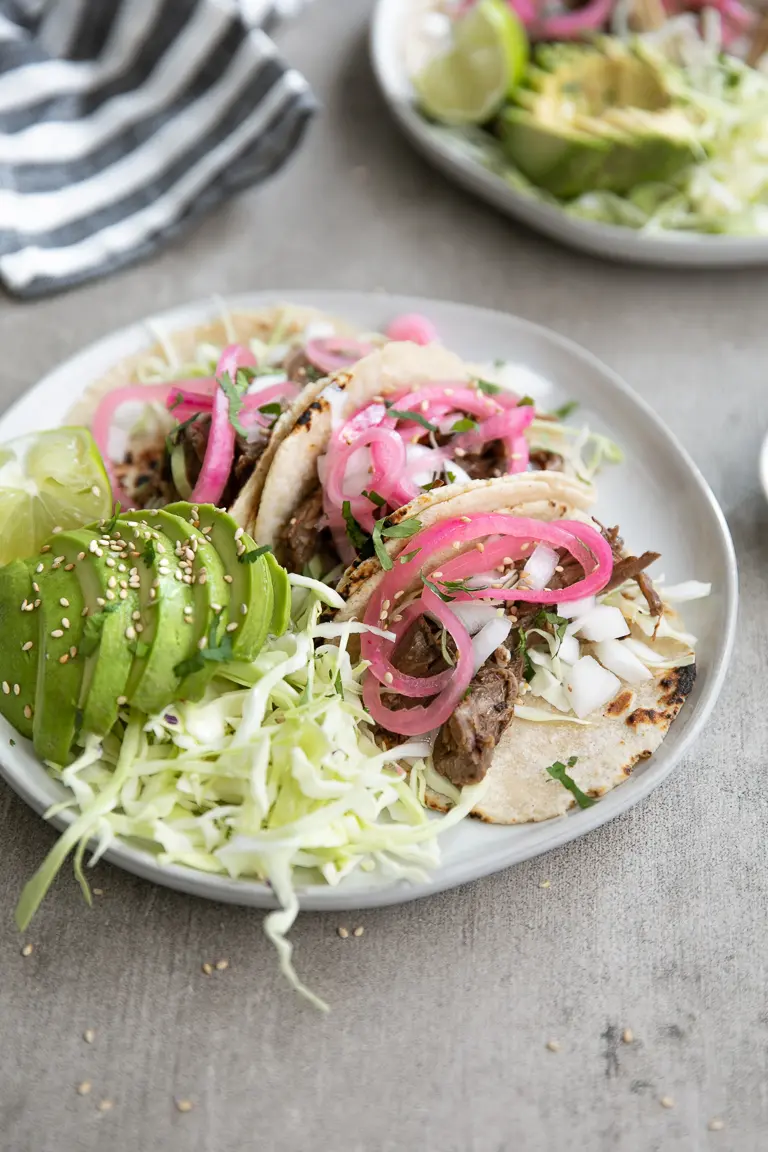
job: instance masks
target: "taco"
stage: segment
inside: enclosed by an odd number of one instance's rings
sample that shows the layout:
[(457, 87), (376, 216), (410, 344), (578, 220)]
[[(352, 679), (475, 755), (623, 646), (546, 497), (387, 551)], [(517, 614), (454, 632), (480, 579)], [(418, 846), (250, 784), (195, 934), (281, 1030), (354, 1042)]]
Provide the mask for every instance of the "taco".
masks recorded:
[(578, 452), (557, 442), (558, 420), (537, 413), (532, 400), (479, 377), (460, 358), (436, 344), (426, 346), (394, 341), (366, 356), (350, 369), (332, 375), (310, 400), (275, 450), (259, 504), (255, 504), (247, 525), (260, 543), (272, 545), (279, 560), (292, 571), (325, 576), (376, 549), (377, 521), (426, 492), (434, 495), (445, 486), (539, 470), (556, 469), (572, 474), (580, 473)]
[(635, 764), (657, 750), (695, 681), (694, 641), (646, 573), (658, 553), (630, 554), (616, 528), (608, 530), (590, 515), (593, 490), (558, 473), (528, 474), (455, 486), (423, 496), (386, 519), (389, 534), (381, 554), (347, 571), (338, 588), (347, 603), (336, 614), (337, 623), (357, 619), (373, 630), (360, 636), (361, 655), (369, 664), (362, 695), (382, 746), (408, 745), (408, 755), (424, 757), (411, 783), (430, 806), (444, 809), (456, 800), (460, 787), (485, 781), (485, 790), (473, 813), (492, 823), (511, 824), (557, 817), (575, 804), (585, 807), (627, 778)]
[(241, 523), (257, 503), (273, 454), (332, 369), (349, 364), (376, 346), (377, 336), (358, 342), (348, 324), (310, 308), (285, 305), (247, 312), (237, 310), (211, 322), (161, 336), (156, 346), (123, 360), (90, 387), (69, 416), (70, 422), (90, 424), (110, 475), (114, 496), (124, 507), (148, 508), (191, 497), (228, 508)]

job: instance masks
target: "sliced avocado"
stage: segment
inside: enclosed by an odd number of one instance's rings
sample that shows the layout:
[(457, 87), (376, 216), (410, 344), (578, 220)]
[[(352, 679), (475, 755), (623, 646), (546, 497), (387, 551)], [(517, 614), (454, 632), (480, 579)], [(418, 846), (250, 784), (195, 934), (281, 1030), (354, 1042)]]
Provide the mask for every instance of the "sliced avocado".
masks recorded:
[(0, 634), (4, 638), (0, 650), (0, 713), (24, 737), (31, 739), (33, 734), (32, 713), (35, 697), (39, 648), (38, 635), (38, 613), (34, 610), (28, 611), (38, 597), (31, 584), (38, 579), (34, 571), (38, 560), (29, 561), (16, 560), (0, 568)]
[[(176, 559), (189, 566), (184, 576), (192, 575), (193, 612), (188, 614), (192, 625), (192, 657), (198, 651), (201, 643), (208, 644), (212, 626), (217, 639), (226, 634), (230, 621), (230, 591), (223, 564), (214, 546), (200, 528), (195, 526), (184, 513), (190, 506), (176, 503), (163, 510), (145, 510), (141, 514), (149, 524), (160, 529), (173, 546)], [(174, 694), (179, 699), (195, 700), (200, 698), (216, 670), (213, 663), (208, 663), (185, 676)]]
[(222, 561), (230, 594), (229, 623), (237, 626), (230, 631), (233, 659), (250, 661), (258, 655), (270, 630), (274, 605), (274, 593), (270, 567), (264, 554), (251, 564), (243, 559), (256, 545), (227, 513), (210, 505), (189, 506), (176, 504), (168, 507), (181, 510), (188, 507), (192, 524), (200, 529), (210, 540)]
[(126, 638), (133, 646), (133, 661), (125, 693), (129, 703), (150, 714), (160, 711), (177, 695), (179, 680), (174, 668), (191, 655), (195, 643), (192, 625), (187, 622), (194, 610), (192, 587), (182, 580), (183, 572), (174, 554), (173, 544), (165, 536), (160, 525), (150, 525), (144, 519), (144, 512), (136, 511), (118, 517), (116, 527), (126, 544), (125, 554), (138, 592), (140, 619), (133, 624)]
[(277, 561), (272, 551), (265, 553), (264, 557), (270, 572), (272, 583), (274, 601), (273, 610), (269, 631), (272, 635), (279, 636), (285, 632), (290, 622), (291, 600), (291, 588), (287, 572)]
[(76, 731), (80, 726), (79, 706), (85, 663), (80, 647), (84, 625), (83, 611), (84, 602), (79, 580), (73, 573), (79, 548), (53, 538), (53, 549), (42, 558), (42, 574), (35, 569), (35, 578), (42, 594), (34, 602), (37, 606), (39, 651), (33, 725), (33, 740), (36, 753), (43, 759), (58, 765), (68, 764)]
[(138, 611), (138, 592), (130, 572), (133, 565), (116, 530), (108, 538), (98, 526), (60, 534), (55, 546), (67, 545), (77, 556), (73, 574), (79, 581), (83, 597), (85, 615), (80, 650), (85, 662), (80, 699), (83, 731), (103, 735), (110, 731), (117, 719), (119, 703), (125, 696), (134, 657), (130, 641), (126, 637), (126, 631), (135, 625), (133, 614)]
[(623, 194), (645, 182), (669, 180), (696, 158), (698, 127), (692, 108), (673, 102), (677, 95), (671, 90), (667, 71), (659, 64), (605, 38), (591, 45), (553, 45), (540, 47), (512, 104), (503, 110), (498, 121), (498, 132), (507, 156), (533, 184), (560, 198), (569, 200), (586, 192), (602, 190)]

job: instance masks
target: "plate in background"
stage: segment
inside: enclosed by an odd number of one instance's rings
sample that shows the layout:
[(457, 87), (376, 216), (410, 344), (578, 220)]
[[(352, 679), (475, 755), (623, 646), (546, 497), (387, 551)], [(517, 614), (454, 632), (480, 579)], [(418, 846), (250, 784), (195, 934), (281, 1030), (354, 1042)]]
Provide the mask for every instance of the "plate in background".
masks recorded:
[[(664, 780), (701, 731), (723, 684), (735, 631), (737, 600), (736, 560), (727, 525), (709, 487), (680, 444), (652, 410), (618, 376), (583, 348), (535, 324), (498, 312), (458, 304), (405, 297), (329, 291), (280, 292), (278, 299), (317, 307), (369, 330), (380, 329), (397, 314), (424, 312), (449, 339), (452, 347), (471, 362), (505, 359), (530, 373), (526, 386), (546, 408), (576, 399), (589, 426), (611, 435), (623, 448), (626, 460), (603, 475), (596, 512), (608, 524), (618, 523), (631, 546), (661, 551), (666, 579), (673, 584), (689, 578), (712, 582), (714, 592), (708, 599), (686, 605), (686, 623), (698, 637), (696, 686), (659, 750), (634, 771), (630, 779), (589, 808), (543, 823), (500, 828), (469, 819), (442, 837), (443, 862), (426, 883), (412, 884), (364, 874), (353, 875), (337, 888), (318, 885), (300, 889), (301, 908), (325, 910), (382, 906), (429, 895), (497, 871), (576, 839), (632, 807)], [(103, 338), (55, 369), (0, 417), (0, 441), (39, 429), (41, 412), (49, 426), (57, 426), (91, 383), (103, 376), (116, 362), (157, 343), (146, 323), (138, 323)], [(258, 907), (274, 906), (274, 897), (266, 884), (196, 872), (180, 865), (161, 866), (148, 850), (122, 840), (107, 850), (106, 859), (148, 880), (202, 897)], [(30, 748), (0, 717), (0, 772), (13, 789), (39, 814), (69, 794), (49, 776)], [(195, 325), (219, 314), (215, 301), (193, 303), (151, 318), (167, 333)], [(255, 309), (276, 301), (275, 293), (259, 292), (232, 297), (227, 303), (235, 310)], [(59, 813), (50, 821), (60, 830), (71, 822), (71, 813)]]
[(626, 228), (571, 217), (559, 208), (533, 199), (513, 188), (501, 177), (473, 156), (470, 148), (448, 130), (427, 122), (414, 108), (414, 94), (406, 64), (405, 40), (407, 22), (413, 11), (414, 0), (378, 0), (371, 27), (371, 57), (376, 78), (385, 100), (396, 120), (417, 149), (454, 181), (518, 221), (567, 245), (615, 261), (676, 267), (735, 267), (768, 264), (768, 236), (735, 237), (676, 232), (652, 235)]

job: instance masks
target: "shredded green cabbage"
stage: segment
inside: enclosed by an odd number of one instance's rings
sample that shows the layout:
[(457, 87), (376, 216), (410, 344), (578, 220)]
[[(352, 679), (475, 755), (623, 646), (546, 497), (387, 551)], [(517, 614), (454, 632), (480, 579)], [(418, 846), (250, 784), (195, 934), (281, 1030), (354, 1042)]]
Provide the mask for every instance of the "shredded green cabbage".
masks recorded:
[(225, 667), (199, 703), (180, 703), (153, 717), (124, 707), (117, 725), (103, 741), (90, 737), (77, 760), (59, 774), (72, 796), (49, 811), (73, 810), (77, 815), (24, 889), (15, 914), (20, 929), (25, 930), (70, 851), (76, 850), (76, 873), (89, 899), (81, 864), (86, 844), (95, 840), (94, 863), (118, 836), (155, 851), (159, 862), (269, 883), (282, 908), (266, 916), (265, 931), (277, 948), (283, 972), (295, 988), (323, 1010), (326, 1006), (296, 976), (287, 934), (299, 910), (300, 889), (320, 881), (334, 886), (352, 871), (378, 869), (387, 877), (419, 879), (439, 863), (438, 835), (470, 813), (485, 785), (481, 784), (456, 793), (454, 809), (440, 819), (427, 815), (414, 780), (410, 783), (397, 761), (410, 761), (421, 771), (429, 746), (417, 742), (384, 752), (371, 740), (369, 718), (361, 704), (363, 663), (353, 663), (346, 646), (353, 628), (340, 626), (331, 643), (318, 623), (322, 605), (335, 595), (319, 581), (292, 576), (297, 626), (281, 638), (270, 638), (254, 664)]

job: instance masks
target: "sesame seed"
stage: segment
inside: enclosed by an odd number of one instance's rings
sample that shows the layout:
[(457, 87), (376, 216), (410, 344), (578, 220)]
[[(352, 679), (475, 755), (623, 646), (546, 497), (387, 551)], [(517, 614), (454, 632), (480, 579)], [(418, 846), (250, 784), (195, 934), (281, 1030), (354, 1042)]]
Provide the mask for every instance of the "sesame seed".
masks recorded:
[(364, 934), (364, 926), (357, 926), (354, 930), (353, 935), (359, 938)]
[(59, 662), (60, 664), (64, 664), (68, 662), (69, 658), (69, 655), (70, 654), (66, 653), (59, 657)]
[(41, 547), (40, 551), (41, 555), (51, 550), (50, 544), (46, 544)]
[(105, 561), (105, 565), (110, 568), (115, 568), (116, 562), (112, 557), (108, 557)]
[(63, 635), (63, 630), (59, 629), (56, 629), (51, 632), (51, 637), (56, 638), (61, 638)]
[(69, 619), (63, 616), (61, 623), (64, 630), (69, 629), (70, 625)]
[(562, 573), (564, 569), (562, 565), (558, 565), (555, 567), (555, 571), (559, 573)]
[(388, 672), (384, 674), (384, 679), (387, 684), (391, 684), (394, 679), (393, 673)]
[[(386, 612), (390, 607), (391, 603), (390, 600), (384, 600), (382, 604), (382, 610)], [(436, 577), (439, 575), (435, 572), (433, 575)]]
[(23, 712), (26, 719), (32, 719), (32, 709), (30, 705), (25, 705)]
[(33, 645), (33, 641), (31, 640), (22, 645), (22, 651), (28, 651), (32, 649)]
[(525, 551), (530, 548), (530, 542), (526, 542), (521, 545), (521, 551)]
[(119, 563), (117, 567), (119, 572), (124, 573), (127, 571), (126, 565), (123, 563)]
[(117, 582), (116, 577), (110, 576), (108, 580), (108, 587), (113, 589), (117, 586)]
[(137, 610), (132, 613), (132, 620), (136, 621), (140, 620), (141, 616), (140, 611)]
[[(152, 601), (156, 598), (157, 592), (156, 588), (152, 587), (149, 591), (149, 596)], [(136, 587), (132, 583), (131, 587)]]
[(478, 542), (475, 547), (476, 547), (476, 550), (482, 553), (485, 549), (485, 545), (481, 542)]
[(402, 597), (404, 594), (404, 590), (400, 590), (394, 593), (394, 599), (398, 599)]
[(722, 1131), (725, 1126), (724, 1121), (720, 1118), (716, 1117), (709, 1120), (707, 1125), (708, 1131)]
[(239, 626), (237, 622), (232, 622), (226, 626), (226, 633), (230, 633), (236, 630)]
[[(176, 580), (181, 581), (182, 579), (182, 575), (181, 571), (178, 569), (174, 572), (174, 576)], [(168, 574), (164, 572), (163, 575), (164, 575)]]
[(88, 606), (84, 607), (81, 613), (81, 617), (86, 617), (89, 615), (89, 611)]
[(32, 581), (32, 587), (35, 592), (39, 593), (40, 589), (39, 590), (39, 586), (36, 582)]
[(666, 1109), (670, 1109), (674, 1108), (675, 1104), (674, 1100), (671, 1096), (665, 1095), (659, 1101), (660, 1105)]
[(622, 1035), (622, 1039), (623, 1043), (627, 1044), (631, 1044), (634, 1040), (634, 1035), (631, 1029), (628, 1028), (623, 1031)]
[(127, 698), (125, 695), (118, 696), (116, 703), (120, 706), (124, 706), (123, 705), (127, 704)]
[(135, 625), (135, 629), (138, 634), (142, 633), (144, 629), (144, 625), (141, 623), (137, 622)]
[(33, 945), (30, 943), (26, 943), (21, 950), (21, 955), (26, 958), (32, 954), (33, 950)]
[(239, 540), (244, 534), (244, 530), (242, 527), (238, 527), (234, 534), (234, 539)]
[(125, 635), (126, 639), (131, 640), (136, 639), (136, 632), (134, 626), (129, 626), (125, 631)]
[(540, 888), (547, 889), (552, 885), (549, 879), (544, 879), (546, 880), (541, 881), (539, 885)]
[(401, 614), (397, 614), (392, 617), (392, 618), (394, 622), (400, 622), (403, 618)]
[(546, 1043), (546, 1047), (550, 1052), (556, 1053), (561, 1050), (561, 1045), (556, 1039), (551, 1039)]
[(13, 686), (13, 691), (14, 695), (19, 696), (21, 691), (20, 686), (17, 682)]
[(97, 606), (102, 607), (104, 607), (106, 603), (105, 599), (101, 597), (97, 597), (96, 600)]
[(247, 604), (243, 603), (241, 603), (240, 607), (240, 611), (242, 615), (247, 615), (248, 609), (248, 608)]
[(202, 970), (204, 974), (209, 975), (213, 972), (213, 966), (208, 962), (204, 962), (202, 965)]
[(41, 599), (39, 598), (35, 600), (33, 605), (28, 605), (27, 611), (32, 611), (40, 607), (41, 603)]
[(75, 566), (75, 564), (73, 563), (69, 563), (64, 566), (64, 571), (67, 572), (74, 570)]
[(345, 927), (341, 926), (337, 928), (338, 937), (345, 939), (349, 936), (349, 930)]
[(204, 636), (198, 640), (197, 645), (198, 649), (202, 650), (206, 648), (208, 644), (208, 639)]
[(123, 600), (127, 599), (128, 593), (127, 589), (121, 589), (119, 592), (119, 599)]
[(92, 890), (95, 895), (100, 896), (104, 894), (104, 890), (101, 888), (94, 887)]
[(190, 548), (186, 548), (184, 551), (184, 556), (188, 561), (193, 562), (195, 558), (195, 552)]
[(216, 970), (221, 971), (228, 969), (229, 965), (229, 961), (224, 958), (217, 961), (215, 965)]
[(2, 689), (3, 693), (7, 695), (10, 694), (10, 686), (7, 681), (3, 681), (2, 685)]
[(96, 1034), (93, 1029), (86, 1029), (83, 1034), (83, 1038), (86, 1043), (90, 1044), (94, 1042)]
[(198, 575), (198, 583), (204, 586), (207, 582), (207, 572), (203, 568)]
[(187, 1099), (176, 1100), (176, 1108), (181, 1113), (187, 1113), (191, 1111), (194, 1106), (192, 1101)]
[(466, 450), (458, 447), (454, 449), (454, 454), (460, 458), (463, 458), (466, 454)]
[(44, 565), (45, 564), (41, 563), (37, 565), (35, 570), (38, 574), (43, 572), (44, 570)]
[(226, 583), (231, 584), (233, 583), (233, 577), (228, 574), (224, 574), (224, 579)]
[(52, 528), (52, 534), (57, 534), (62, 533), (63, 529), (62, 527), (57, 525)]
[(217, 603), (212, 603), (211, 608), (214, 613), (220, 613), (223, 609), (221, 605)]
[(101, 1112), (106, 1112), (110, 1111), (113, 1107), (113, 1102), (108, 1099), (102, 1099), (98, 1105), (98, 1110)]
[(115, 597), (115, 593), (111, 589), (107, 589), (106, 594), (106, 599), (109, 601), (114, 601)]
[(74, 659), (77, 655), (77, 648), (74, 646), (72, 646), (69, 651), (70, 657)]
[(89, 543), (89, 553), (96, 553), (98, 549), (97, 541), (93, 540)]
[(461, 543), (458, 541), (453, 541), (452, 544), (452, 549), (458, 551), (461, 547)]
[(86, 555), (84, 551), (79, 553), (78, 552), (77, 560), (80, 561), (84, 560)]

